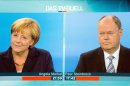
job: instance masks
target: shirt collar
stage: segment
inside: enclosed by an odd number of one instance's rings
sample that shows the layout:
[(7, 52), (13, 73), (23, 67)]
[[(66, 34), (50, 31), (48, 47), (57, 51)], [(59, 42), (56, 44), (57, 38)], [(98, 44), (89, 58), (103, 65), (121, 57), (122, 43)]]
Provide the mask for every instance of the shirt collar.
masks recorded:
[[(115, 59), (119, 59), (119, 57), (120, 45), (119, 45), (118, 49), (112, 54), (113, 57), (114, 55)], [(103, 50), (105, 59), (109, 59), (108, 58), (110, 55), (110, 54), (104, 51)]]

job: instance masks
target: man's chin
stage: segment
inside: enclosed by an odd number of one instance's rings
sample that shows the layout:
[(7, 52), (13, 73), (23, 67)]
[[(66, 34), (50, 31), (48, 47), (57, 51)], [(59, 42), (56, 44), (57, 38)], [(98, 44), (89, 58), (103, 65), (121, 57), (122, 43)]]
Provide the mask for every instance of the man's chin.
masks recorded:
[(108, 50), (108, 51), (112, 49), (111, 47), (103, 47), (104, 50)]

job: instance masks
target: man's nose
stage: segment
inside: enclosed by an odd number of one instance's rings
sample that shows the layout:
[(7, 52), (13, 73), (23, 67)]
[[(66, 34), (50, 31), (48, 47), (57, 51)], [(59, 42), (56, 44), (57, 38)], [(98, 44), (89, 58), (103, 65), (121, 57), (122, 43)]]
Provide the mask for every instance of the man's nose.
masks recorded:
[(109, 35), (107, 34), (108, 33), (104, 34), (104, 40), (108, 40), (109, 39)]

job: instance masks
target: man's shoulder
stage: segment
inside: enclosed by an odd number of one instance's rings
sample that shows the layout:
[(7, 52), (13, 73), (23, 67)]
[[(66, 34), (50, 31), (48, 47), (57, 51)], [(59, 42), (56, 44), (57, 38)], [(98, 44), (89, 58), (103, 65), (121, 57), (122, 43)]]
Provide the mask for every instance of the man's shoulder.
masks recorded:
[(120, 52), (126, 53), (130, 54), (130, 49), (121, 45)]
[(130, 50), (129, 48), (122, 45), (121, 44), (121, 48), (125, 50)]
[(102, 51), (101, 47), (94, 49), (87, 52), (82, 53), (81, 56), (81, 57), (85, 58), (88, 57), (88, 58), (93, 56), (94, 57), (101, 53)]

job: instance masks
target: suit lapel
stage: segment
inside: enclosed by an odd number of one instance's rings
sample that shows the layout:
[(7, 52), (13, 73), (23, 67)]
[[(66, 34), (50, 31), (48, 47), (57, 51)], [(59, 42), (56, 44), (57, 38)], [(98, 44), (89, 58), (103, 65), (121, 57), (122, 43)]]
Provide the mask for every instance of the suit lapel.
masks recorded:
[(14, 62), (12, 54), (12, 50), (13, 49), (9, 48), (6, 53), (3, 57), (3, 60), (6, 67), (9, 72), (16, 72), (16, 68)]
[(37, 53), (36, 48), (33, 48), (29, 50), (29, 53), (27, 58), (25, 62), (25, 64), (23, 68), (23, 71), (21, 72), (32, 72), (33, 71), (33, 67), (34, 68), (38, 58), (38, 51)]
[[(38, 52), (36, 52), (36, 48), (31, 48), (33, 49), (30, 49), (28, 56), (25, 62), (25, 64), (23, 68), (23, 71), (21, 72), (28, 72), (32, 71), (37, 61), (38, 57)], [(7, 67), (7, 71), (10, 72), (16, 72), (16, 69), (13, 58), (11, 46), (3, 56), (3, 58), (4, 64), (6, 69)]]
[(118, 65), (117, 72), (121, 73), (122, 72), (130, 72), (130, 67), (129, 69), (130, 64), (129, 59), (130, 61), (130, 52), (129, 54), (130, 51), (126, 48), (122, 46), (121, 45), (120, 51)]
[(102, 72), (106, 72), (106, 70), (105, 63), (103, 49), (102, 51), (101, 46), (98, 50), (97, 60), (98, 62), (97, 66), (98, 64), (98, 68), (99, 70), (97, 71)]

